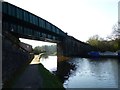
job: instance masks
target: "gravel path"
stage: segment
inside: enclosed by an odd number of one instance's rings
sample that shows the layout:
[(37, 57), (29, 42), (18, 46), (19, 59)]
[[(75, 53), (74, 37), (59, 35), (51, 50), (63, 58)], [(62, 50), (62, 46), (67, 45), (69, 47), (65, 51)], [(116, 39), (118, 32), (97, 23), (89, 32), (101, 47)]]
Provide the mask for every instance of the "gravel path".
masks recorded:
[(14, 86), (13, 84), (13, 88), (34, 88), (34, 90), (35, 90), (36, 87), (36, 90), (39, 88), (42, 88), (42, 78), (38, 69), (38, 64), (40, 63), (38, 59), (40, 58), (37, 56), (35, 56), (35, 57), (32, 61), (28, 67), (27, 66), (24, 72), (23, 72), (16, 82)]

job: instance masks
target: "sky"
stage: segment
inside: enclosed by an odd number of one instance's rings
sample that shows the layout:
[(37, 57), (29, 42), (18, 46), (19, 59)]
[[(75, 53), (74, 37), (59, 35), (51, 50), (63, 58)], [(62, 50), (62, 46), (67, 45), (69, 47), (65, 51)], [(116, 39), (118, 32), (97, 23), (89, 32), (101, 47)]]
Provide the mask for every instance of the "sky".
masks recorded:
[[(65, 32), (69, 33), (67, 34), (74, 37), (79, 40), (84, 42), (90, 38), (92, 36), (97, 34), (98, 35), (103, 38), (104, 38), (111, 34), (113, 25), (117, 23), (118, 21), (118, 1), (120, 0), (4, 0), (6, 1), (24, 9), (48, 21), (56, 26)], [(28, 41), (24, 40), (22, 41), (26, 42)], [(32, 40), (32, 44), (34, 44)], [(29, 40), (28, 42), (30, 42)]]

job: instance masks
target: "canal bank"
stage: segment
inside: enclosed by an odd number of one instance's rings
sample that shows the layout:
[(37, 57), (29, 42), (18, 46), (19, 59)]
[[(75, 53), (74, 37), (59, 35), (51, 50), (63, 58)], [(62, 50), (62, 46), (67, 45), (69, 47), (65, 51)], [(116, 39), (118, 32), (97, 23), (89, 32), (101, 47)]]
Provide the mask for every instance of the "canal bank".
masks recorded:
[(58, 78), (58, 77), (51, 73), (41, 64), (38, 65), (39, 71), (41, 74), (43, 81), (43, 88), (60, 88), (64, 90), (63, 86), (59, 79)]
[(62, 84), (58, 78), (56, 78), (58, 77), (48, 71), (40, 62), (39, 57), (39, 55), (36, 55), (30, 64), (27, 66), (26, 67), (21, 73), (17, 76), (16, 77), (12, 83), (10, 88), (31, 88), (31, 89), (33, 88), (37, 90), (41, 88), (57, 88), (64, 89)]
[[(44, 66), (47, 69), (51, 72), (54, 72), (55, 70), (55, 73), (59, 79), (60, 79), (63, 84), (64, 88), (67, 90), (69, 90), (77, 88), (80, 90), (118, 90), (118, 79), (119, 75), (118, 73), (119, 59), (115, 58), (85, 58), (75, 57), (68, 59), (70, 60), (64, 61), (57, 63), (57, 67), (52, 63), (56, 63), (57, 59), (57, 57), (55, 56), (49, 56), (49, 57), (44, 59), (42, 58), (41, 57), (41, 62)], [(54, 69), (55, 68), (57, 69)]]

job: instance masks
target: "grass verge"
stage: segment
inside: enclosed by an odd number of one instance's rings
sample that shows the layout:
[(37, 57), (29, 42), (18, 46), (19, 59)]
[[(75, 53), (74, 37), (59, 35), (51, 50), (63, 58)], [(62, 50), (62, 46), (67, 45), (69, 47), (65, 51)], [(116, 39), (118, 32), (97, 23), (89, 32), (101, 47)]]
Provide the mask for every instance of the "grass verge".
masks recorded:
[(42, 64), (39, 64), (38, 69), (39, 67), (39, 71), (43, 79), (43, 88), (59, 88), (65, 90), (62, 83), (61, 83), (57, 77), (58, 76), (56, 76), (51, 73), (45, 68), (44, 67)]

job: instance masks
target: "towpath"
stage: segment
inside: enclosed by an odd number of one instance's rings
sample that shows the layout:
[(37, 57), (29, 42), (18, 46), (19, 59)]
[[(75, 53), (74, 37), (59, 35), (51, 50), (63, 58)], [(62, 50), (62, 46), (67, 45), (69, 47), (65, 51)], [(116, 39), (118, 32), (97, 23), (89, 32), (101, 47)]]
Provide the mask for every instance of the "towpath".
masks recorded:
[(32, 61), (29, 66), (27, 66), (25, 70), (23, 72), (18, 78), (12, 88), (34, 88), (34, 90), (35, 90), (36, 87), (36, 90), (39, 88), (42, 88), (42, 78), (38, 69), (38, 64), (40, 63), (39, 56), (40, 55), (35, 55), (33, 60)]

